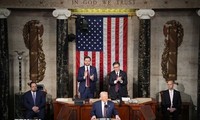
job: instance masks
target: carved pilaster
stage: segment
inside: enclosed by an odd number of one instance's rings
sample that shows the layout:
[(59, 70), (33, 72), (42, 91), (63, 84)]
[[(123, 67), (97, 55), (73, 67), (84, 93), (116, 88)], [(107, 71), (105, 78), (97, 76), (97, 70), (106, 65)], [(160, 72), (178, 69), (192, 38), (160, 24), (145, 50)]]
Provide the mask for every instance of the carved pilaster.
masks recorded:
[(149, 9), (139, 9), (141, 10), (137, 10), (136, 13), (136, 14), (139, 18), (140, 19), (149, 19), (155, 15), (155, 12), (153, 10)]
[(6, 9), (0, 9), (0, 19), (5, 18), (7, 18), (10, 14), (10, 10)]
[(69, 81), (68, 68), (68, 38), (67, 40), (68, 32), (68, 22), (67, 18), (71, 15), (71, 11), (70, 11), (66, 9), (58, 9), (53, 11), (53, 16), (56, 17), (57, 17), (57, 97), (72, 97), (72, 92), (74, 91), (69, 91), (73, 84), (73, 83)]
[(0, 9), (0, 58), (1, 56), (0, 63), (0, 92), (1, 90), (0, 99), (0, 118), (3, 119), (1, 120), (6, 119), (4, 120), (9, 119), (8, 111), (9, 103), (9, 70), (9, 59), (8, 42), (8, 38), (7, 25), (7, 21), (6, 17), (8, 17), (10, 13), (11, 12), (7, 9)]
[(54, 17), (57, 17), (57, 19), (62, 19), (64, 20), (69, 19), (67, 18), (71, 16), (71, 11), (70, 11), (67, 9), (58, 9), (54, 10), (52, 14), (53, 14)]
[(139, 38), (139, 41), (138, 56), (139, 54), (138, 59), (138, 97), (149, 97), (150, 95), (150, 55), (151, 57), (150, 52), (151, 41), (150, 36), (151, 32), (150, 31), (151, 26), (150, 25), (150, 17), (153, 17), (155, 13), (153, 10), (147, 9), (143, 9), (136, 11), (136, 14), (140, 19)]
[[(197, 92), (197, 113), (200, 113), (200, 37), (199, 37), (199, 51), (198, 51), (198, 82), (197, 83), (198, 83), (198, 92)], [(200, 16), (200, 9), (197, 11), (198, 16)], [(200, 119), (200, 114), (197, 114), (197, 119)], [(199, 25), (199, 29), (200, 29), (200, 25)], [(199, 30), (199, 34), (200, 34), (200, 30)], [(200, 18), (199, 18), (200, 19)], [(200, 35), (199, 35), (200, 36)]]

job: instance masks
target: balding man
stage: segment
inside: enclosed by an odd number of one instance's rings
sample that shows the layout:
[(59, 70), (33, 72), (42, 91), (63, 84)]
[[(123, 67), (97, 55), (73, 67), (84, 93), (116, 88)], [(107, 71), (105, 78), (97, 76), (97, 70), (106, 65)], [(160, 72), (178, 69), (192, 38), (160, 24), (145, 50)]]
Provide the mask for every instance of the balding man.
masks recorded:
[(94, 103), (93, 102), (93, 106), (91, 112), (91, 120), (95, 120), (97, 118), (112, 118), (112, 115), (115, 116), (116, 120), (120, 120), (120, 118), (118, 114), (117, 110), (116, 110), (113, 102), (108, 100), (108, 93), (103, 91), (103, 92), (100, 93), (100, 100)]

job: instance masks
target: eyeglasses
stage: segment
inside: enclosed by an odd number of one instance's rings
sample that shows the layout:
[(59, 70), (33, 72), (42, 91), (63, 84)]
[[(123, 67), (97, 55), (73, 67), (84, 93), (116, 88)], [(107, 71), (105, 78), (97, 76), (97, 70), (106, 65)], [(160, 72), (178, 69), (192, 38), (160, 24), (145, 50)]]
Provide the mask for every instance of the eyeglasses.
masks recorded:
[(119, 66), (114, 66), (114, 68), (119, 68)]

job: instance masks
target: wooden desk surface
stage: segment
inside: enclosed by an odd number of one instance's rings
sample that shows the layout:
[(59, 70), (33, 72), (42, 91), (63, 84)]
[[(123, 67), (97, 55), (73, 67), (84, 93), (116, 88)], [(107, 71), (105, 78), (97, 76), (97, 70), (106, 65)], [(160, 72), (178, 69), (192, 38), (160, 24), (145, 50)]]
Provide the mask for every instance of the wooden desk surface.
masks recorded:
[[(121, 119), (124, 120), (136, 120), (136, 118), (139, 118), (140, 120), (144, 120), (144, 116), (143, 116), (141, 111), (141, 107), (146, 105), (150, 105), (155, 115), (157, 103), (155, 101), (151, 101), (146, 103), (140, 104), (120, 104), (116, 103), (115, 106), (115, 107), (117, 110)], [(53, 104), (54, 108), (54, 120), (56, 120), (58, 119), (58, 115), (62, 114), (60, 113), (61, 109), (66, 108), (65, 112), (69, 109), (73, 110), (76, 118), (78, 120), (90, 120), (91, 117), (90, 114), (92, 108), (92, 104), (76, 105), (71, 103), (59, 102), (54, 100)], [(65, 113), (65, 117), (66, 117), (70, 118), (67, 115), (67, 113)]]

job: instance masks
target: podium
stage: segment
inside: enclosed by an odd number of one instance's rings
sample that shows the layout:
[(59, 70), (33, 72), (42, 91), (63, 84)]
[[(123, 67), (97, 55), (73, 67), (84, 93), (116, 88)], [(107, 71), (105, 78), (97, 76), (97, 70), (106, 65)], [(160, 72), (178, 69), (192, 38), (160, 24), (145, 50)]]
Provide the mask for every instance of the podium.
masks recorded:
[(98, 118), (95, 120), (117, 120), (114, 118)]
[[(140, 104), (121, 104), (115, 103), (115, 107), (117, 110), (121, 119), (122, 120), (155, 120), (155, 114), (157, 106), (157, 102), (153, 100), (151, 101)], [(53, 103), (54, 109), (54, 120), (89, 120), (91, 119), (91, 115), (90, 115), (92, 107), (92, 103), (85, 104), (81, 105), (75, 105), (75, 104), (71, 102), (67, 103), (68, 102), (55, 101), (55, 99)], [(110, 120), (115, 120), (113, 115), (113, 118)], [(102, 120), (102, 118), (97, 119), (100, 120)], [(106, 120), (105, 117), (104, 119)]]
[(97, 118), (97, 120), (116, 120), (113, 118)]
[(143, 105), (145, 106), (141, 106), (141, 111), (143, 115), (145, 120), (155, 120), (156, 118), (155, 114), (153, 112), (153, 110), (152, 110), (150, 105)]
[(155, 114), (156, 116), (157, 107), (157, 103), (154, 101), (150, 101), (152, 102), (149, 102), (141, 104), (132, 104), (128, 105), (130, 106), (130, 120), (155, 120), (156, 118)]
[(64, 105), (61, 109), (59, 113), (58, 112), (57, 120), (76, 120), (77, 119), (76, 116), (77, 118), (76, 114), (77, 115), (76, 111), (66, 105)]

